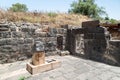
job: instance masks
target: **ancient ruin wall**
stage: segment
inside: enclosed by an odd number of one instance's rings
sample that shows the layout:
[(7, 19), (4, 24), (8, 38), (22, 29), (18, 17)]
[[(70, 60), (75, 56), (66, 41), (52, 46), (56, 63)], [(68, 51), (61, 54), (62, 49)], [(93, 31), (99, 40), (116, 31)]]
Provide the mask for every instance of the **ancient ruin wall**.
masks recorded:
[(26, 59), (30, 57), (30, 59), (32, 55), (36, 49), (36, 42), (37, 43), (38, 43), (37, 47), (38, 47), (37, 49), (40, 50), (41, 46), (42, 43), (44, 47), (44, 51), (46, 52), (46, 55), (52, 55), (57, 54), (57, 37), (62, 36), (64, 40), (63, 41), (64, 43), (62, 44), (64, 47), (65, 42), (65, 38), (67, 30), (63, 28), (46, 28), (37, 23), (34, 24), (30, 23), (13, 23), (12, 22), (8, 23), (0, 24), (0, 63), (8, 62), (12, 62), (18, 60), (22, 60)]

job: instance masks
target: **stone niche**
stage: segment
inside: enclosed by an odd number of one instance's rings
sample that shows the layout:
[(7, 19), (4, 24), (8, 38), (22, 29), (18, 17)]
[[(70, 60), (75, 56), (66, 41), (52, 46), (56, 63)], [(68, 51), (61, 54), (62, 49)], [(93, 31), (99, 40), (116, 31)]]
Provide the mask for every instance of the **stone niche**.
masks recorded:
[(84, 39), (83, 38), (84, 34), (78, 34), (76, 35), (75, 36), (75, 52), (78, 54), (83, 54), (84, 56)]
[(79, 56), (83, 56), (84, 54), (84, 41), (83, 36), (84, 38), (83, 30), (84, 32), (83, 28), (76, 28), (74, 29), (68, 29), (67, 33), (66, 42), (66, 48), (69, 52), (70, 50), (70, 54)]

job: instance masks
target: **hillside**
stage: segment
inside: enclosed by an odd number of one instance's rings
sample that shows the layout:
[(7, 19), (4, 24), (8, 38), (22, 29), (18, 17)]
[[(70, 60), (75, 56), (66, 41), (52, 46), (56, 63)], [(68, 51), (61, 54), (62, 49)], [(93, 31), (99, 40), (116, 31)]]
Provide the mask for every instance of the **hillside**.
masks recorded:
[(85, 21), (90, 20), (88, 17), (78, 14), (73, 14), (61, 13), (57, 12), (59, 13), (49, 12), (43, 12), (45, 13), (41, 12), (25, 12), (27, 13), (19, 12), (12, 12), (1, 10), (0, 11), (0, 20), (4, 20), (16, 22), (21, 21), (28, 22), (37, 23), (41, 23), (43, 25), (49, 25), (51, 27), (59, 27), (61, 25), (67, 24), (71, 25), (78, 26), (82, 23), (81, 22)]

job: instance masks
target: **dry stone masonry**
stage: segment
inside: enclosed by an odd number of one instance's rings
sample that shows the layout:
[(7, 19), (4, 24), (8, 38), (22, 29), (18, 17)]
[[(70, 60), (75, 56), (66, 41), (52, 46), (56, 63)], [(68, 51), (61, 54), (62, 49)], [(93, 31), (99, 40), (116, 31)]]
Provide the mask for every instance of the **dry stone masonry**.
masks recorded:
[(114, 65), (120, 65), (120, 44), (120, 40), (112, 40), (109, 33), (107, 29), (99, 25), (100, 24), (99, 21), (88, 21), (82, 23), (82, 27), (70, 27), (67, 25), (62, 25), (61, 28), (56, 28), (44, 27), (37, 23), (14, 23), (12, 22), (0, 24), (0, 63), (11, 62), (18, 60), (23, 60), (31, 57), (35, 51), (45, 51), (46, 55), (55, 55), (63, 52), (67, 50), (71, 53), (70, 54), (83, 57), (83, 58), (90, 59), (107, 63)]
[[(35, 23), (37, 24), (27, 23), (13, 23), (12, 22), (8, 23), (0, 24), (0, 63), (8, 62), (12, 62), (18, 60), (23, 60), (28, 58), (32, 56), (33, 52), (37, 50), (38, 51), (40, 50), (45, 51), (46, 55), (53, 55), (57, 53), (57, 39), (58, 35), (64, 37), (65, 40), (67, 30), (63, 28), (46, 28), (49, 30), (47, 30), (40, 25), (41, 24)], [(63, 44), (62, 45), (63, 47)]]
[(120, 51), (120, 40), (115, 41), (110, 39), (110, 35), (106, 28), (102, 27), (99, 25), (99, 21), (87, 21), (82, 23), (82, 27), (80, 28), (68, 29), (67, 36), (66, 49), (69, 50), (72, 55), (80, 56), (84, 58), (93, 60), (103, 62), (114, 65), (120, 65), (120, 53), (119, 55)]

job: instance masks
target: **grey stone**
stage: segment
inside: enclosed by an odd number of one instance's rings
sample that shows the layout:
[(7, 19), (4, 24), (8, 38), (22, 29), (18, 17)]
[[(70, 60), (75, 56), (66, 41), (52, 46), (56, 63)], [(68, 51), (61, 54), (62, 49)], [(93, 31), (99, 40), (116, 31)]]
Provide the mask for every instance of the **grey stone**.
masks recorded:
[(3, 38), (11, 38), (11, 32), (0, 32), (0, 37)]
[(55, 51), (56, 49), (56, 44), (54, 42), (50, 41), (46, 43), (45, 46), (45, 50), (48, 51)]
[(17, 38), (17, 43), (20, 44), (24, 44), (24, 39), (23, 38), (19, 38), (18, 40)]
[(92, 27), (99, 27), (99, 20), (95, 20), (97, 21), (90, 21), (82, 22), (82, 26), (83, 28)]
[(31, 43), (32, 45), (33, 41), (33, 38), (25, 38), (24, 41), (24, 43)]
[(50, 37), (55, 37), (57, 34), (57, 29), (55, 28), (49, 28), (49, 31), (47, 35)]
[(44, 43), (40, 41), (36, 41), (35, 43), (35, 47), (36, 51), (44, 51), (44, 47), (45, 49), (44, 44)]
[(66, 29), (62, 28), (57, 28), (57, 34), (64, 34), (68, 31)]
[(22, 38), (23, 37), (23, 33), (21, 32), (12, 32), (12, 37), (15, 38)]
[(10, 26), (10, 30), (12, 31), (16, 31), (16, 27), (18, 26)]
[(0, 24), (0, 31), (9, 31), (9, 27), (8, 24)]
[(38, 32), (40, 33), (35, 33), (35, 36), (38, 37), (46, 37), (47, 35), (47, 33), (45, 32)]

